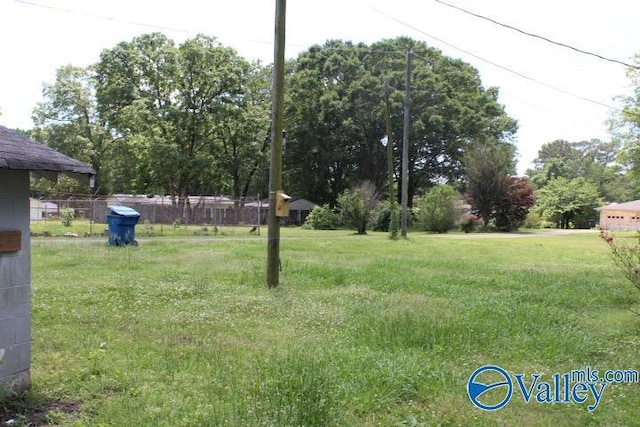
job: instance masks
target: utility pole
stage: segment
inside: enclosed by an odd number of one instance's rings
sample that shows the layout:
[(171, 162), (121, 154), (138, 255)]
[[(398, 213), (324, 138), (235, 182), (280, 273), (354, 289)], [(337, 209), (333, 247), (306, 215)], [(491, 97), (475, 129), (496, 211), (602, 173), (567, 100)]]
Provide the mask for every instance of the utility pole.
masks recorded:
[(270, 155), (269, 192), (267, 267), (267, 287), (272, 288), (279, 286), (280, 255), (280, 219), (276, 215), (277, 192), (282, 191), (282, 156), (283, 134), (284, 73), (285, 59), (285, 44), (286, 0), (276, 0), (275, 34), (274, 41), (274, 61), (272, 91), (272, 121)]
[(402, 160), (402, 167), (401, 210), (401, 236), (405, 239), (407, 236), (407, 216), (408, 194), (408, 159), (409, 137), (410, 115), (410, 106), (411, 74), (411, 61), (413, 53), (411, 47), (407, 47), (406, 72), (405, 93), (404, 108), (403, 133)]
[(390, 218), (389, 229), (392, 239), (397, 239), (397, 217), (395, 212), (396, 206), (396, 196), (394, 193), (394, 180), (393, 176), (394, 172), (393, 144), (391, 120), (391, 110), (389, 98), (389, 93), (390, 89), (388, 83), (388, 79), (385, 79), (385, 92), (386, 114), (387, 152), (388, 174), (389, 195), (390, 207)]

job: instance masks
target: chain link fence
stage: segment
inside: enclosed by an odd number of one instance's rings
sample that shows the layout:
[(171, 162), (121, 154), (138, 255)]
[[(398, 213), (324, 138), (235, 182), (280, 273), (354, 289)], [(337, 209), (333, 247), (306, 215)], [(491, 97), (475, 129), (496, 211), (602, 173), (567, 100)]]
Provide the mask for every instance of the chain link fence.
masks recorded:
[(110, 213), (108, 206), (114, 205), (130, 207), (140, 213), (140, 222), (149, 222), (153, 224), (213, 225), (228, 226), (264, 224), (268, 209), (268, 202), (257, 199), (251, 200), (235, 200), (225, 197), (209, 197), (197, 198), (191, 197), (182, 207), (174, 203), (170, 198), (137, 196), (117, 196), (105, 199), (81, 200), (31, 200), (31, 221), (49, 220), (59, 218), (65, 210), (72, 210), (75, 219), (84, 219), (96, 223), (106, 223), (106, 216)]
[(251, 228), (266, 224), (266, 218), (268, 211), (268, 201), (257, 199), (234, 200), (223, 196), (215, 196), (189, 197), (181, 206), (169, 197), (153, 196), (115, 195), (110, 198), (61, 200), (42, 200), (30, 199), (30, 217), (33, 228), (41, 228), (48, 223), (53, 224), (61, 221), (64, 216), (71, 212), (75, 222), (85, 223), (91, 228), (81, 231), (86, 234), (98, 234), (104, 231), (107, 216), (111, 213), (107, 206), (126, 206), (140, 213), (138, 224), (160, 229), (164, 226), (196, 226), (216, 228), (232, 226), (246, 226)]

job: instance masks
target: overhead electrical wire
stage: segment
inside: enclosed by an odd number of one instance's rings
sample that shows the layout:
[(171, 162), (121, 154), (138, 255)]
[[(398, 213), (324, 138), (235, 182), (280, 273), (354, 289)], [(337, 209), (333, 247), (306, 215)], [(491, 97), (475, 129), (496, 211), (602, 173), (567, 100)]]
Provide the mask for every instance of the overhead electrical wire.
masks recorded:
[(498, 21), (493, 19), (470, 11), (461, 7), (439, 0), (434, 0), (435, 2), (449, 7), (478, 18), (488, 21), (492, 23), (512, 30), (527, 36), (542, 40), (546, 42), (572, 50), (582, 54), (592, 56), (602, 60), (614, 63), (635, 69), (640, 69), (640, 66), (632, 64), (616, 59), (611, 58), (592, 52), (588, 51), (563, 43), (555, 41), (543, 36), (523, 30), (518, 28)]
[(600, 101), (585, 97), (553, 85), (546, 83), (497, 63), (480, 56), (450, 43), (440, 38), (428, 33), (417, 27), (359, 0), (359, 2), (378, 13), (425, 36), (437, 41), (451, 48), (464, 53), (479, 60), (517, 76), (548, 88), (584, 101), (604, 107), (614, 111), (621, 111), (620, 108), (615, 107)]
[[(565, 119), (570, 120), (577, 124), (595, 129), (597, 129), (595, 126), (585, 123), (544, 107), (539, 105), (523, 99), (508, 92), (500, 88), (499, 93), (504, 96), (506, 96), (544, 112), (561, 117)], [(428, 62), (429, 59), (418, 54), (414, 53), (414, 58), (420, 59)], [(607, 106), (607, 108), (615, 109), (617, 111), (621, 111), (621, 110), (611, 106)], [(406, 54), (406, 51), (401, 53)]]
[[(96, 14), (95, 14), (48, 5), (43, 4), (26, 0), (13, 0), (17, 3), (20, 3), (31, 6), (77, 15), (118, 23), (126, 24), (134, 26), (150, 28), (151, 29), (168, 31), (186, 34), (196, 34), (199, 32), (182, 28), (172, 27), (122, 19)], [(252, 43), (273, 44), (273, 42), (269, 41), (250, 39), (246, 39), (232, 38), (224, 36), (213, 36), (213, 37)]]
[(15, 2), (37, 7), (73, 14), (94, 18), (110, 21), (122, 23), (154, 29), (183, 33), (193, 33), (187, 30), (151, 24), (133, 21), (125, 20), (83, 12), (75, 10), (65, 9), (65, 8), (38, 3), (25, 0), (14, 0)]
[[(592, 103), (618, 112), (622, 111), (621, 109), (590, 98), (584, 97), (561, 88), (543, 82), (499, 64), (452, 44), (438, 37), (428, 33), (414, 26), (368, 4), (360, 0), (357, 0), (363, 5), (386, 17), (423, 35), (447, 46), (519, 77), (549, 88), (584, 101)], [(181, 33), (190, 34), (197, 33), (194, 31), (184, 29), (115, 18), (52, 6), (26, 0), (14, 0), (15, 2), (37, 7), (104, 20), (159, 30), (163, 30)], [(406, 51), (374, 50), (366, 50), (367, 53), (380, 54), (392, 54), (405, 55)], [(273, 43), (261, 40), (235, 39), (241, 41), (268, 44)], [(342, 48), (336, 47), (325, 47), (332, 50), (342, 50)], [(222, 36), (221, 38), (232, 39), (227, 37)], [(301, 47), (300, 45), (291, 45)]]
[(592, 124), (589, 124), (566, 115), (549, 109), (516, 96), (512, 95), (511, 93), (500, 90), (500, 94), (513, 99), (521, 103), (529, 106), (549, 114), (560, 117), (567, 120), (571, 121), (584, 127), (587, 127), (596, 130), (601, 130)]
[[(577, 124), (594, 129), (599, 129), (594, 126), (575, 119), (547, 108), (523, 99), (501, 89), (499, 94), (506, 96), (544, 112), (553, 115), (569, 120)], [(362, 49), (363, 52), (375, 54), (391, 54), (405, 57), (406, 53), (406, 50), (378, 50)], [(338, 51), (350, 51), (348, 48), (321, 46), (324, 49)], [(429, 63), (430, 59), (417, 53), (414, 50), (413, 57)], [(604, 105), (605, 107), (620, 111), (622, 110), (610, 106)]]
[[(97, 14), (93, 14), (75, 10), (43, 4), (26, 0), (13, 0), (17, 3), (20, 3), (31, 6), (77, 15), (118, 23), (126, 24), (136, 26), (187, 34), (197, 34), (198, 31), (184, 29), (184, 28), (171, 27), (135, 21), (121, 19)], [(354, 43), (353, 46), (367, 53), (376, 54), (384, 54), (405, 55), (406, 51), (383, 50), (363, 49)], [(242, 39), (225, 36), (220, 36), (209, 34), (211, 36), (217, 38), (253, 43), (268, 44), (273, 44), (273, 41), (250, 39)], [(347, 51), (347, 48), (335, 47), (315, 44), (312, 46), (320, 46), (324, 49), (339, 51)], [(303, 48), (308, 48), (309, 46), (289, 43), (286, 45)]]
[[(93, 14), (85, 12), (58, 7), (25, 0), (13, 0), (17, 3), (20, 3), (31, 6), (77, 15), (118, 23), (126, 24), (134, 26), (144, 27), (157, 30), (162, 30), (186, 34), (197, 34), (199, 31), (188, 30), (183, 28), (171, 27), (135, 21), (121, 19), (97, 14)], [(362, 49), (355, 44), (353, 46), (367, 53), (376, 54), (389, 54), (406, 55), (405, 51), (382, 50)], [(210, 35), (210, 36), (223, 39), (254, 43), (267, 44), (273, 44), (273, 41), (250, 39), (241, 39), (224, 36)], [(339, 51), (348, 49), (346, 48), (334, 47), (315, 44), (325, 49)], [(307, 45), (288, 44), (286, 45), (303, 48), (307, 48)]]

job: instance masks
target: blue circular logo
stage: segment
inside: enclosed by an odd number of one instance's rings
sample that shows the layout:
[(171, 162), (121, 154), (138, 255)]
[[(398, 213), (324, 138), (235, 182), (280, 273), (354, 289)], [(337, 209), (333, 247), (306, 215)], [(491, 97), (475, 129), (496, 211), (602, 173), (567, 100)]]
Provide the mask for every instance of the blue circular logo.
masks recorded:
[[(509, 375), (505, 370), (498, 366), (490, 365), (479, 367), (470, 377), (467, 386), (468, 395), (473, 404), (484, 410), (491, 411), (499, 409), (505, 406), (511, 398), (513, 391), (513, 384)], [(498, 390), (504, 387), (504, 396), (502, 392), (494, 392), (489, 396), (484, 393), (493, 390)]]

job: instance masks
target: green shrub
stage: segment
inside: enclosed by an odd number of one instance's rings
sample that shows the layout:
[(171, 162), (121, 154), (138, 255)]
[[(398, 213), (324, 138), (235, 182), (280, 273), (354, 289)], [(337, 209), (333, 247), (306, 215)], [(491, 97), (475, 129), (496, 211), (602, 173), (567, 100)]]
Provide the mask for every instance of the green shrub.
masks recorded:
[(456, 203), (459, 198), (459, 194), (449, 185), (446, 184), (433, 187), (418, 200), (417, 207), (417, 215), (418, 223), (423, 230), (441, 233), (446, 232), (454, 228), (458, 217), (458, 209), (456, 209)]
[(396, 204), (393, 213), (391, 210), (391, 205), (388, 200), (380, 203), (373, 216), (374, 216), (373, 222), (371, 228), (375, 231), (388, 232), (392, 233), (392, 238), (396, 238), (399, 230), (400, 207)]
[(375, 185), (369, 181), (365, 181), (360, 184), (350, 189), (346, 190), (338, 196), (337, 203), (341, 218), (344, 224), (348, 226), (356, 229), (358, 234), (366, 234), (366, 230), (369, 225), (378, 203), (378, 194)]
[(537, 229), (542, 228), (543, 223), (542, 216), (537, 212), (529, 212), (523, 226), (528, 229)]
[(335, 229), (340, 226), (340, 216), (332, 210), (326, 203), (324, 206), (316, 206), (308, 215), (302, 228), (306, 229), (327, 230)]
[(542, 220), (541, 223), (541, 228), (548, 229), (559, 228), (559, 223), (554, 222), (552, 221)]
[(371, 227), (374, 231), (380, 231), (385, 232), (389, 231), (389, 227), (391, 218), (390, 202), (385, 201), (380, 203), (374, 213), (372, 222)]
[(66, 208), (61, 210), (60, 216), (61, 222), (64, 227), (71, 227), (75, 216), (74, 210), (70, 208)]
[(147, 236), (152, 236), (154, 233), (154, 226), (149, 219), (145, 219), (143, 223), (144, 225), (144, 229)]

